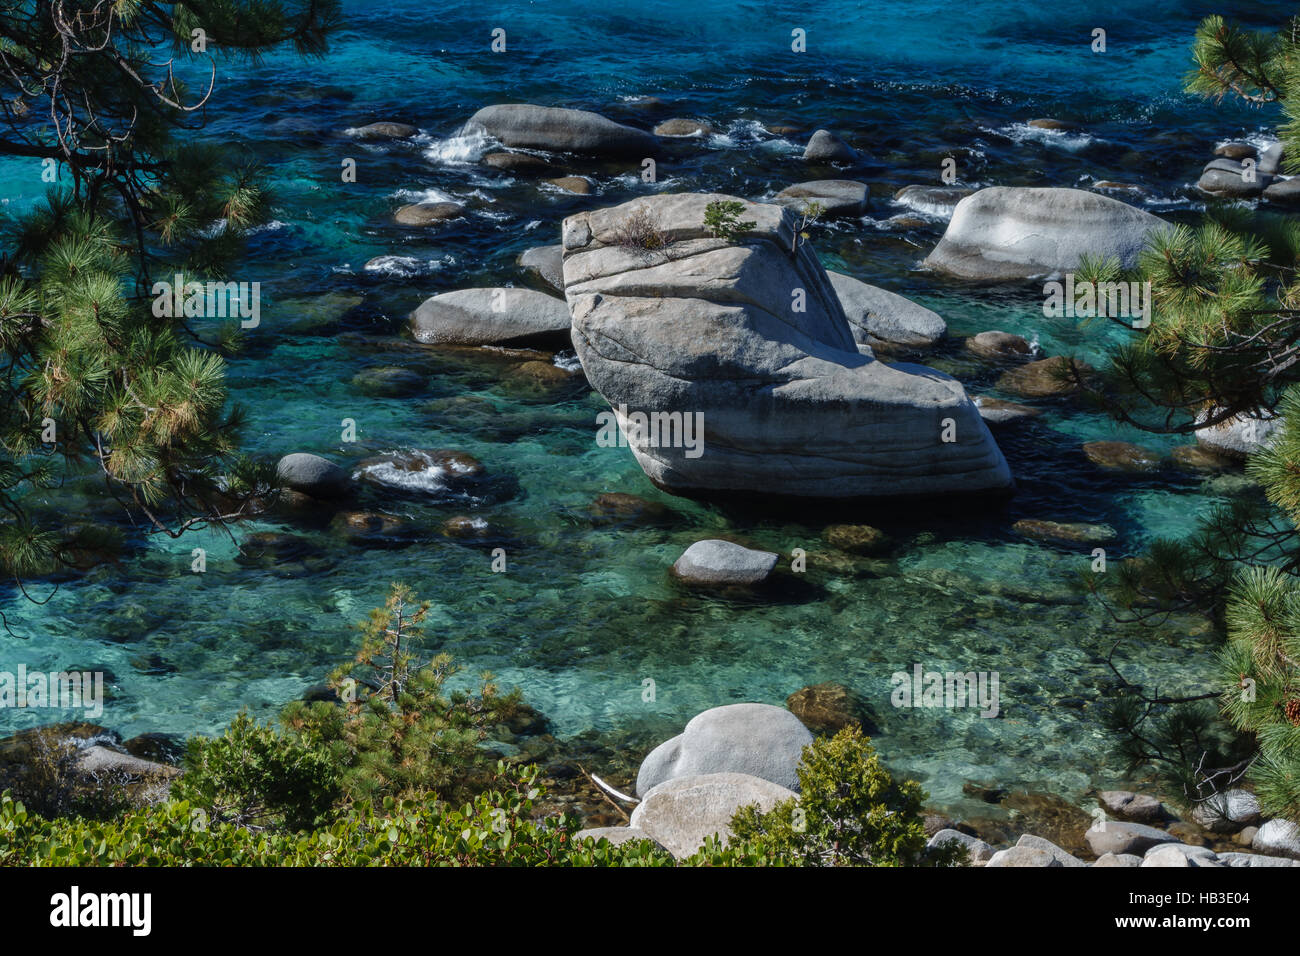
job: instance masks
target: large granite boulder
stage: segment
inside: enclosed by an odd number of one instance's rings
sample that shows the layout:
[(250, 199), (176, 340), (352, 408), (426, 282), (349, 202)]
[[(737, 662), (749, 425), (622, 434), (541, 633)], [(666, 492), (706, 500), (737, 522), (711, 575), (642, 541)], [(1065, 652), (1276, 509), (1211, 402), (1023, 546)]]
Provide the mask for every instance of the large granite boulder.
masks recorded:
[(729, 823), (737, 810), (746, 805), (756, 805), (765, 813), (786, 800), (796, 799), (796, 794), (770, 781), (742, 773), (724, 772), (681, 777), (666, 781), (648, 791), (631, 815), (630, 828), (646, 835), (679, 859), (690, 855), (700, 848), (708, 837), (717, 836), (725, 843), (730, 837)]
[(904, 297), (837, 272), (828, 270), (827, 274), (849, 321), (856, 341), (869, 346), (896, 345), (918, 348), (930, 346), (944, 337), (947, 331), (946, 323), (938, 314)]
[(435, 295), (425, 300), (410, 316), (411, 329), (415, 340), (428, 344), (472, 345), (550, 343), (561, 344), (567, 342), (570, 322), (568, 310), (563, 300), (531, 289), (504, 287), (463, 289)]
[(1062, 273), (1079, 268), (1082, 255), (1117, 257), (1125, 268), (1133, 268), (1149, 233), (1166, 225), (1156, 216), (1111, 198), (1087, 191), (1064, 188), (987, 187), (958, 202), (945, 234), (923, 263), (928, 268), (962, 278), (982, 280), (1008, 280)]
[(644, 797), (651, 789), (668, 780), (697, 774), (740, 773), (755, 776), (795, 791), (800, 789), (796, 772), (804, 749), (814, 738), (797, 716), (782, 708), (759, 703), (740, 703), (712, 708), (697, 715), (689, 721), (681, 734), (656, 747), (641, 764), (636, 783), (636, 795)]
[[(663, 428), (630, 428), (629, 445), (645, 473), (660, 487), (673, 493), (702, 495), (726, 491), (810, 497), (865, 497), (1009, 490), (1012, 481), (1005, 460), (961, 384), (946, 374), (914, 364), (887, 365), (861, 353), (834, 287), (807, 241), (794, 245), (793, 216), (777, 205), (746, 203), (741, 219), (757, 223), (734, 243), (711, 237), (702, 224), (707, 203), (730, 196), (668, 193), (569, 217), (563, 227), (565, 291), (572, 317), (572, 341), (591, 385), (609, 402), (626, 433), (629, 415), (661, 416)], [(653, 251), (620, 245), (621, 225), (635, 209), (649, 207), (667, 244)], [(673, 413), (703, 415), (704, 445), (663, 439)]]
[(464, 130), (465, 134), (485, 133), (508, 147), (570, 152), (606, 156), (650, 156), (658, 150), (657, 139), (650, 133), (617, 123), (594, 112), (523, 104), (498, 104), (482, 108), (470, 118)]

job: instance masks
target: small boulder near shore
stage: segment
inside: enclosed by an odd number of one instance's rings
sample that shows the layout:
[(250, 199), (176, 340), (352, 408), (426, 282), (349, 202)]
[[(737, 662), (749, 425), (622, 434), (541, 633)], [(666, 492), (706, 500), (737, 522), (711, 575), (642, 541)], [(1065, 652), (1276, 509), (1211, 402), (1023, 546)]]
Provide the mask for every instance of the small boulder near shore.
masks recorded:
[(675, 576), (690, 584), (714, 586), (746, 586), (761, 583), (771, 574), (779, 557), (775, 553), (750, 549), (729, 541), (710, 539), (694, 543), (675, 562), (671, 570)]
[(691, 855), (710, 837), (717, 836), (724, 844), (730, 836), (730, 822), (736, 811), (745, 805), (756, 804), (763, 813), (769, 811), (781, 802), (797, 798), (795, 793), (765, 779), (738, 772), (720, 772), (685, 776), (665, 781), (646, 792), (631, 816), (629, 829), (645, 834), (678, 859)]
[(796, 792), (799, 788), (797, 771), (804, 747), (812, 743), (813, 735), (796, 716), (784, 708), (758, 703), (739, 703), (712, 708), (697, 715), (687, 723), (682, 733), (659, 745), (641, 763), (636, 782), (636, 794), (643, 798), (654, 788), (666, 781), (700, 774), (735, 773), (752, 775)]
[(438, 294), (426, 299), (410, 316), (411, 332), (417, 341), (427, 344), (487, 345), (536, 343), (567, 344), (570, 321), (569, 312), (563, 300), (531, 289), (500, 287), (467, 289)]
[(464, 132), (470, 134), (481, 132), (494, 138), (507, 147), (569, 152), (611, 157), (650, 156), (658, 151), (658, 140), (650, 133), (620, 124), (593, 112), (525, 104), (499, 104), (486, 107), (475, 113), (467, 122)]
[(1124, 268), (1132, 269), (1150, 233), (1167, 225), (1156, 216), (1112, 198), (1091, 192), (1067, 188), (987, 187), (960, 201), (941, 240), (922, 265), (943, 274), (974, 280), (1012, 280), (1059, 274), (1079, 268), (1082, 256), (1117, 257)]

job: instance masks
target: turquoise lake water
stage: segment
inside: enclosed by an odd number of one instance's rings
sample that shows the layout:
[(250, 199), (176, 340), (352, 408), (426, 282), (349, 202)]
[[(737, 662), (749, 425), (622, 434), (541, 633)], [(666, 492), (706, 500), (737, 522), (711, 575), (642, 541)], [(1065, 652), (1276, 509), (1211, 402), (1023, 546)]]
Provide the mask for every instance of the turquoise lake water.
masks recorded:
[[(1122, 637), (1116, 661), (1130, 678), (1172, 693), (1199, 687), (1211, 670), (1212, 635), (1193, 618), (1130, 636), (1068, 587), (1091, 563), (1089, 549), (1052, 548), (1017, 537), (1010, 525), (1024, 517), (1108, 523), (1121, 533), (1110, 560), (1138, 551), (1155, 536), (1181, 533), (1240, 484), (1174, 472), (1116, 476), (1093, 467), (1078, 450), (1081, 442), (1109, 437), (1173, 447), (1067, 405), (1053, 405), (1031, 426), (995, 432), (1020, 487), (1009, 504), (783, 510), (687, 502), (656, 491), (626, 451), (594, 443), (600, 398), (582, 387), (546, 390), (512, 379), (502, 359), (433, 353), (400, 338), (404, 317), (428, 295), (460, 287), (525, 282), (514, 260), (524, 248), (556, 242), (564, 215), (655, 191), (709, 190), (761, 198), (808, 177), (800, 156), (806, 134), (774, 135), (768, 126), (832, 127), (868, 155), (848, 176), (872, 183), (873, 209), (866, 219), (819, 226), (813, 242), (825, 264), (911, 297), (944, 315), (953, 339), (926, 359), (992, 395), (995, 372), (963, 356), (957, 338), (995, 327), (1037, 340), (1045, 355), (1073, 352), (1096, 364), (1122, 333), (1043, 318), (1041, 287), (967, 288), (917, 271), (945, 224), (897, 206), (888, 197), (906, 183), (937, 184), (941, 157), (959, 156), (959, 185), (1079, 185), (1114, 179), (1146, 187), (1146, 209), (1189, 222), (1204, 208), (1191, 187), (1216, 143), (1242, 137), (1267, 142), (1275, 114), (1195, 101), (1179, 91), (1196, 22), (1217, 7), (1201, 3), (876, 2), (635, 4), (566, 2), (438, 5), (397, 0), (346, 4), (348, 24), (328, 58), (304, 62), (285, 55), (223, 65), (207, 132), (268, 166), (277, 192), (276, 222), (258, 232), (235, 279), (262, 282), (263, 320), (229, 370), (231, 394), (251, 411), (250, 450), (270, 456), (308, 450), (347, 463), (390, 449), (453, 448), (473, 454), (500, 480), (498, 494), (478, 500), (445, 491), (406, 497), (372, 495), (364, 503), (426, 529), (411, 547), (384, 550), (348, 544), (324, 522), (267, 520), (235, 528), (235, 539), (272, 530), (302, 537), (309, 559), (249, 565), (226, 534), (143, 539), (123, 563), (65, 582), (43, 607), (6, 593), (6, 657), (33, 667), (107, 670), (113, 693), (101, 722), (124, 734), (216, 732), (242, 707), (265, 719), (356, 650), (355, 624), (401, 579), (434, 604), (430, 637), (475, 672), (487, 668), (547, 715), (560, 739), (596, 732), (642, 753), (706, 707), (740, 701), (780, 702), (803, 685), (835, 680), (863, 692), (876, 706), (879, 749), (893, 765), (922, 779), (938, 803), (956, 804), (966, 779), (1074, 794), (1122, 776), (1093, 708), (1116, 684), (1104, 658)], [(567, 163), (597, 181), (596, 195), (576, 197), (477, 165), (484, 146), (456, 136), (474, 110), (497, 101), (589, 108), (644, 129), (674, 115), (709, 119), (719, 134), (668, 146), (655, 185), (640, 182), (639, 164)], [(691, 541), (724, 533), (787, 555), (798, 546), (811, 552), (807, 590), (767, 601), (728, 601), (682, 591), (666, 570)], [(1000, 672), (1003, 715), (987, 721), (968, 711), (899, 711), (888, 706), (891, 673), (924, 667)], [(883, 561), (818, 564), (821, 528), (832, 522), (870, 522), (899, 542)], [(627, 492), (670, 506), (675, 517), (659, 527), (598, 527), (587, 508), (602, 492)], [(402, 398), (369, 398), (351, 383), (358, 370), (396, 364), (427, 375), (425, 392)], [(507, 573), (492, 573), (489, 548), (447, 540), (437, 528), (455, 514), (488, 519), (509, 553)], [(393, 225), (393, 209), (416, 198), (451, 198), (468, 205), (466, 217), (425, 231)], [(19, 211), (42, 193), (38, 169), (10, 159), (0, 164), (0, 200)], [(342, 131), (380, 119), (407, 121), (423, 131), (413, 144), (362, 144)], [(118, 521), (102, 500), (74, 493), (47, 506)], [(1040, 115), (1076, 121), (1081, 131), (1055, 134), (1024, 125)], [(48, 714), (4, 711), (0, 732), (48, 720)], [(1262, 2), (1236, 12), (1278, 23), (1290, 7)], [(207, 548), (207, 573), (190, 573), (191, 548)], [(493, 28), (506, 29), (507, 53), (489, 52)], [(791, 30), (806, 30), (808, 53), (790, 52)], [(344, 158), (358, 161), (358, 182), (339, 181)], [(1095, 27), (1107, 30), (1107, 53), (1089, 49)], [(340, 441), (345, 418), (358, 423), (358, 442)]]

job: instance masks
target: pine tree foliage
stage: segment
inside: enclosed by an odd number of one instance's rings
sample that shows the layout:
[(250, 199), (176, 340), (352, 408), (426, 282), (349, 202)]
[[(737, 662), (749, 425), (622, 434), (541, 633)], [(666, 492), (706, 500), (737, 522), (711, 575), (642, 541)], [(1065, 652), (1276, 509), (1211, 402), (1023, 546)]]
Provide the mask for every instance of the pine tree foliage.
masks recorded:
[[(1263, 490), (1215, 510), (1196, 535), (1182, 541), (1159, 541), (1105, 582), (1105, 596), (1138, 620), (1173, 610), (1200, 609), (1222, 624), (1227, 639), (1219, 657), (1218, 712), (1241, 739), (1218, 731), (1200, 695), (1180, 700), (1135, 694), (1112, 701), (1106, 717), (1131, 765), (1159, 766), (1191, 803), (1203, 802), (1219, 792), (1249, 781), (1267, 813), (1300, 819), (1300, 267), (1300, 220), (1267, 212), (1232, 208), (1212, 210), (1200, 226), (1175, 226), (1152, 236), (1134, 275), (1122, 275), (1116, 263), (1089, 263), (1085, 279), (1149, 281), (1154, 305), (1149, 328), (1137, 329), (1091, 397), (1120, 420), (1157, 433), (1184, 434), (1243, 415), (1281, 419), (1279, 430), (1248, 460), (1247, 473)], [(1204, 97), (1279, 104), (1286, 119), (1280, 130), (1287, 172), (1300, 172), (1300, 18), (1290, 18), (1275, 32), (1250, 31), (1213, 15), (1197, 31), (1187, 89)], [(1243, 757), (1242, 738), (1254, 745)]]
[(189, 0), (182, 4), (135, 0), (29, 0), (0, 8), (0, 155), (30, 159), (33, 180), (54, 169), (59, 181), (35, 211), (0, 222), (0, 550), (0, 573), (22, 580), (61, 566), (82, 567), (95, 556), (65, 528), (33, 515), (25, 502), (34, 488), (53, 489), (64, 481), (94, 477), (149, 531), (178, 535), (190, 527), (242, 516), (274, 476), (237, 453), (244, 413), (227, 400), (223, 360), (185, 316), (159, 317), (152, 308), (154, 282), (181, 274), (184, 282), (222, 279), (249, 229), (269, 218), (269, 200), (256, 165), (230, 146), (197, 140), (217, 88), (218, 64), (232, 56), (253, 57), (288, 44), (307, 56), (321, 54), (341, 21), (338, 0)]
[(384, 796), (408, 797), (432, 791), (449, 800), (467, 795), (475, 777), (491, 764), (481, 746), (491, 729), (512, 717), (521, 703), (519, 690), (502, 693), (487, 672), (481, 675), (476, 692), (446, 687), (459, 671), (449, 654), (421, 657), (428, 640), (425, 631), (429, 604), (417, 602), (408, 586), (396, 584), (383, 607), (373, 611), (362, 629), (362, 645), (354, 661), (338, 669), (330, 678), (343, 704), (323, 702), (290, 704), (282, 718), (286, 728), (308, 745), (328, 747), (343, 770), (343, 789), (350, 799), (375, 799)]

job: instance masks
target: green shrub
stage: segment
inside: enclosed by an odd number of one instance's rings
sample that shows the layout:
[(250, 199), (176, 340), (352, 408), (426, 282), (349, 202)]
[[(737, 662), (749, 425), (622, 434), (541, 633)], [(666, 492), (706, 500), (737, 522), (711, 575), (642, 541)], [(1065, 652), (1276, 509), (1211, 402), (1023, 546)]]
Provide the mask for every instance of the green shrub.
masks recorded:
[(756, 226), (756, 221), (741, 221), (739, 217), (744, 211), (745, 207), (743, 203), (735, 200), (715, 200), (705, 205), (704, 224), (710, 235), (733, 243), (740, 235)]
[(800, 798), (785, 801), (764, 814), (753, 805), (739, 809), (732, 820), (732, 853), (767, 861), (806, 866), (881, 866), (954, 865), (965, 852), (951, 845), (926, 854), (926, 839), (921, 812), (927, 795), (915, 781), (895, 781), (858, 727), (847, 727), (831, 738), (819, 738), (805, 748), (797, 773), (801, 789)]
[(394, 585), (384, 608), (375, 609), (362, 628), (363, 640), (355, 661), (338, 669), (330, 678), (342, 704), (293, 702), (281, 716), (285, 729), (306, 746), (326, 748), (342, 769), (343, 795), (352, 800), (376, 800), (389, 795), (407, 799), (432, 791), (449, 800), (466, 798), (494, 761), (481, 747), (489, 728), (508, 720), (520, 706), (520, 692), (500, 693), (489, 674), (482, 674), (477, 693), (444, 692), (444, 684), (459, 671), (449, 655), (441, 654), (421, 663), (427, 603), (418, 603), (407, 586)]
[(535, 784), (537, 769), (513, 769), (499, 763), (492, 787), (458, 808), (430, 798), (405, 800), (388, 797), (379, 805), (361, 802), (336, 822), (310, 832), (253, 831), (241, 826), (206, 819), (187, 801), (173, 801), (143, 810), (131, 811), (117, 821), (101, 822), (78, 819), (47, 820), (27, 810), (6, 792), (0, 799), (0, 865), (114, 866), (546, 866), (673, 866), (674, 860), (645, 840), (613, 847), (608, 841), (573, 841), (580, 821), (569, 816), (540, 821), (532, 820), (533, 802), (543, 792)]
[(321, 748), (305, 746), (240, 713), (221, 737), (196, 737), (189, 739), (183, 774), (172, 786), (172, 796), (203, 810), (214, 824), (227, 824), (257, 830), (272, 828), (304, 830), (327, 820), (340, 793), (340, 770), (333, 757)]

